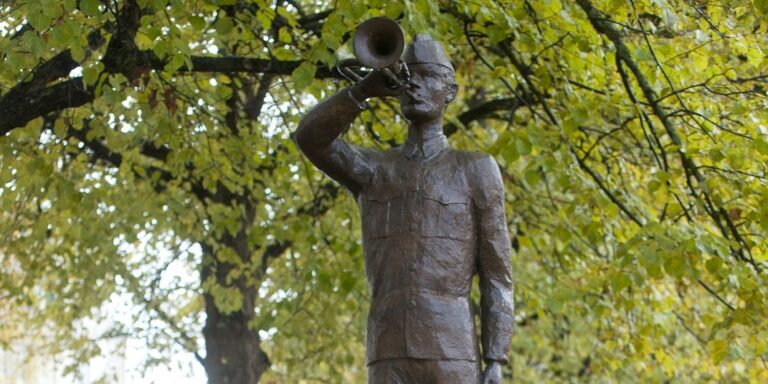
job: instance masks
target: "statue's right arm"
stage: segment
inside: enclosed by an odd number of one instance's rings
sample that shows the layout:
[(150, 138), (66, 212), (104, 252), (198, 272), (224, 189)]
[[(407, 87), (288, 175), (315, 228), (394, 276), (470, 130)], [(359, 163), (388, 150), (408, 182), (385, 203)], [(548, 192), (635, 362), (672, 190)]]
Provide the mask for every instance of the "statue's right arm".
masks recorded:
[(349, 189), (353, 194), (357, 195), (365, 184), (369, 182), (373, 172), (373, 167), (370, 158), (359, 149), (344, 142), (340, 136), (349, 125), (362, 111), (359, 101), (366, 100), (357, 86), (344, 89), (323, 101), (308, 112), (301, 121), (295, 133), (295, 139), (298, 146), (311, 162), (327, 175)]

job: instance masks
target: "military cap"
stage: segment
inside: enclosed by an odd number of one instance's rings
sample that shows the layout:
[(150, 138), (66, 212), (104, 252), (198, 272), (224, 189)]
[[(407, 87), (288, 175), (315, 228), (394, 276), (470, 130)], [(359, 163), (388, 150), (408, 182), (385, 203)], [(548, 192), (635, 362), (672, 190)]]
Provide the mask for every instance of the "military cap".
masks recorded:
[(404, 56), (404, 61), (408, 64), (435, 64), (443, 66), (453, 71), (453, 67), (442, 46), (438, 41), (433, 40), (431, 36), (423, 33), (415, 36), (413, 41), (408, 47)]

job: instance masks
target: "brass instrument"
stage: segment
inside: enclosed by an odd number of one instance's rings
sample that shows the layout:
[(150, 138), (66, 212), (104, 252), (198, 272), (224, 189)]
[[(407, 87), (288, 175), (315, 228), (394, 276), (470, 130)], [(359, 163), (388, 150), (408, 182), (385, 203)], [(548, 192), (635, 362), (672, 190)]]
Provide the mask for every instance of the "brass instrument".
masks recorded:
[(359, 81), (363, 78), (351, 69), (365, 67), (380, 71), (389, 79), (391, 87), (395, 88), (405, 85), (410, 77), (407, 66), (401, 58), (405, 47), (404, 35), (397, 22), (385, 17), (376, 17), (367, 20), (359, 25), (356, 29), (353, 38), (353, 47), (355, 59), (348, 59), (340, 61), (337, 65), (337, 69), (346, 79), (355, 82)]

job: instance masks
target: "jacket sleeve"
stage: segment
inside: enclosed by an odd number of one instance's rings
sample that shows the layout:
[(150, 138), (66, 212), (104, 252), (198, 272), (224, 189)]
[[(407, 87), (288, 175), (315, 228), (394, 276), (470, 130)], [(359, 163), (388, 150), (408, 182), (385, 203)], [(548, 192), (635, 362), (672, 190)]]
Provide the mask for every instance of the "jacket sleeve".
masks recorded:
[(481, 334), (483, 357), (487, 362), (491, 360), (506, 363), (508, 359), (507, 355), (514, 324), (514, 313), (513, 286), (511, 266), (511, 245), (506, 223), (504, 189), (500, 171), (493, 157), (488, 156), (480, 161), (476, 175), (479, 179), (476, 203), (478, 223), (478, 241), (477, 268), (480, 282), (481, 300)]
[(348, 144), (339, 137), (350, 124), (359, 114), (361, 110), (349, 94), (346, 88), (325, 100), (310, 110), (300, 122), (295, 134), (295, 139), (298, 146), (311, 162), (327, 175), (341, 184), (354, 194), (358, 194), (364, 184), (369, 183), (373, 172), (372, 160), (368, 150)]

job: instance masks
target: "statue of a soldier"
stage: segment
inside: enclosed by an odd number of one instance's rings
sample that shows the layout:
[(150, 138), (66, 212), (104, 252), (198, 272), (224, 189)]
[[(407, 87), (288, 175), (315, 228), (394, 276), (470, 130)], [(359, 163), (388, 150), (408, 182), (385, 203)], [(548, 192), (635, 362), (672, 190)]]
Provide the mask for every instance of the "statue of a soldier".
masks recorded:
[[(362, 212), (364, 262), (371, 298), (367, 337), (367, 360), (369, 368), (369, 383), (484, 383), (501, 383), (501, 366), (505, 364), (513, 326), (513, 286), (510, 261), (510, 242), (505, 217), (503, 184), (498, 166), (488, 154), (451, 150), (443, 133), (442, 120), (444, 109), (457, 93), (454, 70), (441, 45), (427, 34), (418, 34), (403, 57), (410, 71), (410, 81), (397, 87), (381, 71), (375, 70), (355, 85), (341, 91), (320, 103), (303, 118), (296, 132), (296, 140), (300, 148), (318, 168), (352, 192)], [(366, 98), (396, 96), (408, 125), (408, 138), (402, 146), (386, 151), (358, 147), (345, 142), (339, 136), (366, 106)], [(483, 371), (469, 294), (474, 273), (479, 274), (481, 293), (481, 335)]]

